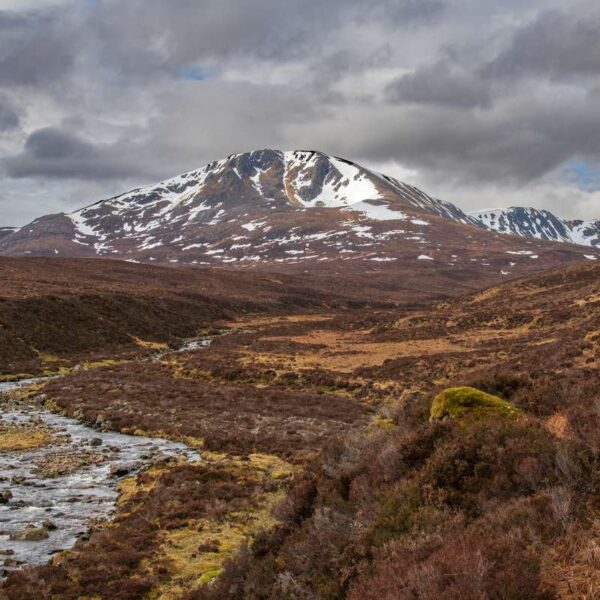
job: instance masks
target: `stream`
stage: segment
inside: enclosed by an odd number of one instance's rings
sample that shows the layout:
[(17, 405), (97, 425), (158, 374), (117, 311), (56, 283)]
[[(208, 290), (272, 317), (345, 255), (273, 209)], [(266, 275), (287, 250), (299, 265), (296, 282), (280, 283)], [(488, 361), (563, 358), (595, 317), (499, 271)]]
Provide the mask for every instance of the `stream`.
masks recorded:
[[(24, 566), (44, 564), (57, 553), (71, 548), (78, 539), (86, 535), (92, 525), (108, 520), (114, 513), (118, 496), (117, 485), (120, 479), (166, 459), (194, 461), (201, 460), (201, 455), (184, 444), (158, 438), (152, 438), (99, 431), (74, 419), (56, 414), (40, 406), (8, 399), (5, 393), (40, 381), (40, 378), (0, 384), (0, 427), (12, 429), (22, 427), (27, 431), (41, 431), (53, 439), (49, 445), (21, 450), (0, 450), (0, 579), (6, 576), (10, 571)], [(172, 352), (201, 349), (210, 345), (211, 338), (199, 338), (188, 342)], [(157, 361), (167, 353), (162, 353), (152, 358)]]

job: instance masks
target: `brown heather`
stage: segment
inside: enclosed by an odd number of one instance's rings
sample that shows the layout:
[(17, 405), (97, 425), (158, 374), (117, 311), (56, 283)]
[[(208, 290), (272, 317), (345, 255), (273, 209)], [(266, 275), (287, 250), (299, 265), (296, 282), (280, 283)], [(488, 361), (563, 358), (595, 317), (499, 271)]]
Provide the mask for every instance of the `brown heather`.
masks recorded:
[[(187, 599), (390, 599), (514, 600), (599, 598), (600, 448), (600, 267), (587, 263), (520, 280), (427, 307), (396, 309), (381, 306), (368, 310), (316, 309), (304, 317), (268, 314), (235, 317), (236, 335), (220, 336), (210, 349), (168, 356), (161, 364), (137, 361), (74, 373), (47, 383), (43, 392), (63, 411), (114, 429), (158, 431), (177, 438), (189, 437), (220, 454), (207, 453), (207, 464), (166, 466), (160, 473), (139, 475), (132, 492), (124, 494), (114, 526), (98, 530), (55, 564), (13, 573), (2, 588), (7, 599), (124, 598), (183, 597)], [(431, 403), (439, 391), (468, 385), (511, 402), (520, 411), (515, 419), (492, 413), (479, 419), (429, 421)], [(184, 561), (166, 551), (165, 541), (181, 536), (199, 543)], [(230, 533), (252, 514), (262, 515), (233, 542)], [(205, 557), (217, 562), (206, 571)], [(272, 502), (271, 518), (263, 517)]]

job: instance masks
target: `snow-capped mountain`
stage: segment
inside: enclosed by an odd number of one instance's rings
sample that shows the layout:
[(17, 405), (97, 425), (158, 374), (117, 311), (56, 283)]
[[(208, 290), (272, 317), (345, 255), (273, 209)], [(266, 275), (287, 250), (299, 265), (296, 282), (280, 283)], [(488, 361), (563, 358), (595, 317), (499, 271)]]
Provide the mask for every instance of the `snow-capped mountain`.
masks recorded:
[(234, 155), (154, 185), (136, 189), (116, 197), (102, 200), (72, 213), (44, 216), (0, 240), (0, 254), (14, 256), (36, 256), (109, 257), (144, 262), (176, 263), (182, 265), (261, 266), (295, 269), (317, 268), (331, 263), (368, 266), (421, 265), (417, 268), (454, 269), (459, 265), (468, 270), (481, 269), (505, 275), (552, 265), (565, 260), (582, 259), (582, 252), (535, 241), (499, 235), (454, 205), (433, 198), (414, 187), (345, 160), (314, 151), (281, 151), (268, 149)]
[(600, 247), (600, 219), (595, 221), (567, 220), (559, 218), (549, 211), (523, 207), (512, 207), (505, 209), (496, 209), (473, 212), (469, 214), (488, 228), (503, 233), (546, 240), (564, 242), (595, 247)]
[[(75, 242), (92, 243), (99, 254), (111, 252), (114, 242), (121, 238), (135, 241), (138, 250), (146, 250), (162, 245), (165, 227), (172, 229), (176, 237), (167, 241), (185, 248), (186, 241), (197, 242), (197, 224), (214, 227), (230, 223), (247, 231), (269, 227), (252, 219), (256, 212), (303, 212), (309, 209), (340, 209), (378, 221), (399, 220), (414, 222), (403, 210), (419, 209), (435, 215), (448, 216), (465, 223), (473, 223), (472, 219), (458, 208), (433, 199), (416, 188), (364, 169), (346, 160), (311, 151), (282, 152), (271, 150), (263, 150), (233, 156), (153, 186), (138, 189), (112, 199), (103, 201), (68, 215), (76, 230)], [(115, 227), (117, 218), (122, 221), (122, 228)], [(186, 234), (191, 230), (193, 240)]]

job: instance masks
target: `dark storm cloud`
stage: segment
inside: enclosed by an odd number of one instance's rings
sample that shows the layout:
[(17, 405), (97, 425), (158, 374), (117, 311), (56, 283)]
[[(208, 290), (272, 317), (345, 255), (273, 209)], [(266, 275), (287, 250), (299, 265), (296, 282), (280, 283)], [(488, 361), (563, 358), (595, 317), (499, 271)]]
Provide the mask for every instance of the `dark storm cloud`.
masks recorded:
[(5, 160), (3, 164), (6, 172), (10, 177), (19, 178), (34, 177), (87, 179), (94, 180), (121, 178), (143, 173), (143, 169), (131, 162), (125, 150), (117, 145), (101, 144), (93, 144), (76, 136), (69, 132), (55, 128), (50, 127), (37, 130), (30, 134), (21, 153)]

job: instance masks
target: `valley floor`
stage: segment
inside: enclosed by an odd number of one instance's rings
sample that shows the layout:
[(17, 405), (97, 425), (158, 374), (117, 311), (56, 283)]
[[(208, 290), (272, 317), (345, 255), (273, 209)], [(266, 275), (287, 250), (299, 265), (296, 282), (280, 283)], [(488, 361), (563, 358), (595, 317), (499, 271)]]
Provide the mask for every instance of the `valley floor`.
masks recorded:
[[(162, 465), (123, 480), (116, 519), (47, 565), (12, 573), (0, 591), (8, 599), (265, 598), (457, 599), (594, 598), (600, 597), (600, 376), (600, 267), (577, 265), (410, 311), (383, 306), (343, 311), (325, 302), (307, 313), (260, 310), (245, 314), (218, 314), (219, 327), (234, 332), (216, 337), (210, 348), (167, 354), (156, 362), (133, 356), (116, 363), (90, 363), (20, 395), (24, 403), (43, 394), (47, 406), (103, 429), (170, 438), (200, 449), (205, 460), (199, 463)], [(476, 418), (430, 420), (431, 401), (445, 388), (470, 385), (512, 403), (516, 418), (490, 412)], [(146, 336), (149, 351), (162, 340)]]

